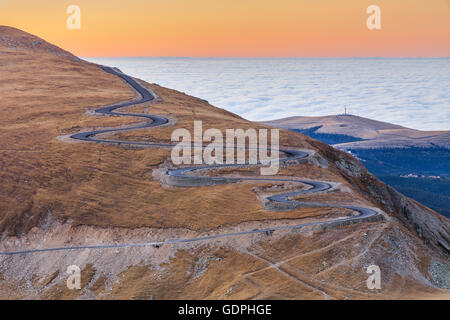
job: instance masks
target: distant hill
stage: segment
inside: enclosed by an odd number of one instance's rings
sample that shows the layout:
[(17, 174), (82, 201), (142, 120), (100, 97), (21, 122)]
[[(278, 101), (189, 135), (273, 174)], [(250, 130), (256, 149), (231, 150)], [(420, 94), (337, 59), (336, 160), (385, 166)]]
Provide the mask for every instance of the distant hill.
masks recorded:
[(331, 116), (311, 117), (298, 116), (263, 122), (264, 124), (285, 129), (289, 129), (303, 133), (332, 145), (341, 149), (392, 148), (417, 147), (425, 148), (432, 147), (439, 147), (450, 148), (450, 131), (422, 131), (408, 128), (393, 124), (352, 115), (329, 115)]
[[(352, 115), (333, 115), (320, 117), (294, 117), (265, 122), (265, 124), (298, 132), (304, 134), (340, 149), (346, 150), (362, 161), (367, 169), (385, 182), (404, 194), (422, 203), (448, 217), (450, 213), (448, 209), (450, 203), (448, 190), (450, 173), (450, 131), (420, 131), (388, 123)], [(414, 177), (406, 178), (409, 174)]]

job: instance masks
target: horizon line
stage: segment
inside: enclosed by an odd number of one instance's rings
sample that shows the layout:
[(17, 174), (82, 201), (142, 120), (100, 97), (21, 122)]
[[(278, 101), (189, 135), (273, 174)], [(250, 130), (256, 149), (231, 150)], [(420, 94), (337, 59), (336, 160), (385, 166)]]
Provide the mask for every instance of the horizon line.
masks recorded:
[(141, 55), (120, 55), (116, 56), (102, 55), (93, 55), (85, 56), (81, 55), (78, 57), (85, 58), (171, 58), (194, 59), (450, 59), (450, 56), (163, 56)]

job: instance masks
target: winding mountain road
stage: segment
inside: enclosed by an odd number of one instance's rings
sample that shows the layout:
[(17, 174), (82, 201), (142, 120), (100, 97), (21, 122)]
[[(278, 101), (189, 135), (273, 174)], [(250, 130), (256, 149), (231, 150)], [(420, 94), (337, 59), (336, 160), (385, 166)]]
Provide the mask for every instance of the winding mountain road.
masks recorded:
[[(72, 246), (49, 248), (43, 248), (5, 252), (0, 252), (0, 256), (23, 255), (43, 252), (80, 250), (87, 249), (100, 249), (134, 247), (153, 246), (158, 246), (169, 244), (185, 243), (202, 241), (260, 233), (270, 234), (277, 230), (295, 229), (306, 226), (321, 225), (329, 225), (337, 223), (351, 223), (380, 216), (378, 212), (370, 208), (346, 205), (340, 205), (321, 203), (309, 203), (292, 200), (290, 198), (309, 193), (323, 192), (332, 188), (331, 184), (326, 182), (295, 179), (272, 178), (258, 177), (253, 178), (245, 177), (234, 178), (222, 177), (213, 177), (188, 174), (200, 169), (218, 169), (226, 167), (238, 167), (238, 164), (223, 164), (210, 166), (200, 166), (168, 170), (167, 174), (178, 179), (194, 180), (198, 182), (196, 185), (228, 182), (232, 183), (245, 180), (250, 181), (293, 182), (299, 182), (311, 186), (310, 189), (280, 194), (267, 197), (268, 202), (290, 209), (298, 207), (319, 207), (346, 208), (358, 213), (349, 217), (283, 226), (275, 226), (271, 228), (255, 229), (246, 231), (208, 235), (195, 238), (185, 238), (137, 243), (89, 245), (83, 246)], [(161, 147), (173, 147), (173, 144), (139, 142), (96, 138), (97, 134), (134, 130), (159, 126), (170, 123), (168, 119), (161, 116), (145, 114), (116, 112), (117, 109), (136, 105), (152, 101), (155, 97), (152, 92), (142, 86), (133, 78), (114, 68), (104, 66), (100, 66), (104, 71), (120, 77), (140, 95), (140, 99), (136, 101), (120, 103), (98, 109), (94, 112), (105, 115), (134, 117), (150, 119), (150, 122), (124, 128), (106, 129), (78, 133), (70, 136), (74, 139), (90, 142), (126, 145)], [(299, 150), (279, 150), (287, 155), (278, 161), (283, 162), (307, 158), (310, 154)]]

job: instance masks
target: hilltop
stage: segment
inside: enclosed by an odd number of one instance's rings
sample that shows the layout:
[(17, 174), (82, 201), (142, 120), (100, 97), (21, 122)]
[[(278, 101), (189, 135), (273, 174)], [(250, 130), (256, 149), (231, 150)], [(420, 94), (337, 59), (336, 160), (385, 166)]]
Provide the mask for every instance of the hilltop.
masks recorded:
[[(280, 130), (280, 143), (283, 147), (308, 151), (308, 158), (282, 167), (276, 178), (326, 181), (334, 187), (330, 190), (296, 196), (298, 201), (324, 204), (276, 210), (267, 206), (268, 197), (282, 192), (307, 189), (311, 186), (297, 182), (250, 181), (182, 188), (167, 183), (165, 173), (174, 166), (170, 161), (171, 148), (144, 147), (75, 141), (69, 136), (81, 132), (141, 123), (142, 119), (106, 115), (93, 112), (99, 108), (123, 101), (137, 101), (139, 95), (122, 79), (45, 42), (32, 46), (39, 38), (10, 27), (0, 27), (0, 48), (0, 181), (0, 294), (0, 298), (96, 299), (332, 299), (449, 298), (448, 274), (449, 220), (380, 182), (350, 155), (296, 132)], [(175, 128), (192, 130), (193, 120), (202, 120), (204, 128), (243, 128), (268, 128), (211, 105), (204, 100), (137, 79), (139, 84), (156, 94), (154, 101), (122, 108), (121, 112), (156, 114), (170, 119), (167, 125), (137, 130), (103, 134), (102, 138), (133, 141), (167, 143)], [(367, 207), (379, 213), (376, 219), (339, 223), (340, 220), (358, 215), (345, 207), (329, 207), (325, 204)], [(259, 177), (259, 169), (243, 167), (208, 171), (208, 175), (226, 177)], [(365, 285), (367, 266), (377, 264), (382, 272), (382, 290), (371, 291)], [(76, 264), (81, 268), (81, 290), (70, 290), (66, 288), (67, 266)], [(196, 242), (170, 243), (169, 239), (186, 239), (253, 230), (267, 230), (262, 232)], [(154, 245), (55, 251), (37, 251), (47, 249), (74, 246), (122, 245), (150, 242)], [(271, 229), (327, 220), (337, 223), (271, 231)], [(12, 255), (7, 252), (31, 251)]]
[(14, 54), (14, 55), (27, 52), (32, 52), (35, 54), (49, 54), (74, 60), (79, 60), (79, 58), (68, 52), (38, 37), (12, 27), (4, 26), (0, 26), (0, 46), (2, 46), (2, 54)]
[(393, 148), (416, 147), (441, 147), (450, 148), (450, 131), (423, 131), (412, 129), (397, 125), (348, 114), (335, 115), (312, 117), (298, 116), (263, 122), (264, 124), (281, 128), (305, 131), (318, 135), (342, 135), (347, 137), (348, 142), (342, 142), (338, 140), (333, 145), (341, 149)]

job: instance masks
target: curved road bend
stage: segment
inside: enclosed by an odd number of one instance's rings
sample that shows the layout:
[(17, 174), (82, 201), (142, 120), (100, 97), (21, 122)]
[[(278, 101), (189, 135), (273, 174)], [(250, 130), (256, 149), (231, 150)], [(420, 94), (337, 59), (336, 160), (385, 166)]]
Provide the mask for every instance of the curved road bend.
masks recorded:
[[(166, 244), (186, 243), (211, 240), (221, 238), (260, 233), (271, 233), (278, 230), (295, 229), (306, 226), (331, 224), (337, 222), (355, 221), (378, 215), (379, 213), (369, 208), (346, 205), (335, 205), (323, 203), (309, 203), (290, 200), (296, 196), (329, 190), (332, 186), (326, 182), (296, 179), (258, 178), (250, 178), (244, 177), (232, 178), (185, 175), (190, 172), (201, 169), (214, 169), (228, 167), (236, 167), (241, 165), (235, 164), (222, 164), (219, 165), (183, 168), (168, 171), (169, 175), (180, 178), (193, 179), (206, 184), (218, 180), (232, 183), (245, 180), (252, 181), (297, 182), (310, 185), (309, 189), (270, 196), (266, 199), (274, 203), (284, 204), (290, 207), (320, 207), (345, 208), (358, 212), (358, 215), (330, 220), (305, 223), (293, 225), (219, 234), (192, 238), (171, 239), (160, 242), (156, 241), (137, 243), (113, 244), (106, 244), (79, 246), (74, 246), (34, 249), (6, 252), (0, 252), (0, 255), (6, 256), (44, 252), (80, 250), (87, 249), (100, 249), (134, 247), (153, 246), (160, 246)], [(117, 109), (140, 104), (151, 101), (155, 98), (152, 92), (142, 86), (133, 78), (111, 67), (100, 66), (104, 71), (120, 77), (140, 95), (140, 99), (136, 101), (120, 103), (97, 109), (96, 113), (114, 116), (136, 117), (150, 119), (151, 122), (125, 128), (107, 129), (73, 134), (71, 138), (84, 141), (101, 143), (162, 147), (173, 147), (173, 144), (139, 142), (94, 138), (98, 134), (133, 130), (159, 126), (170, 122), (167, 118), (156, 115), (114, 112)], [(282, 162), (305, 158), (309, 155), (304, 151), (293, 150), (279, 150), (288, 156), (279, 160)]]

